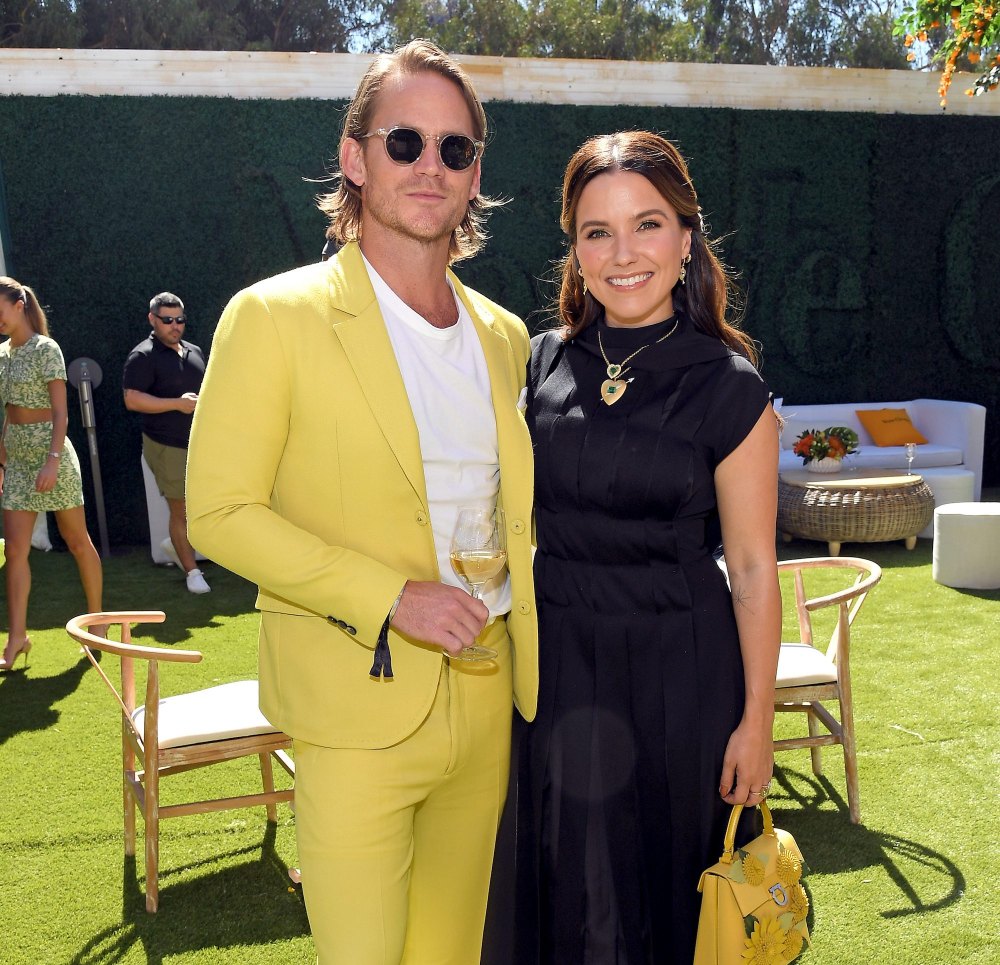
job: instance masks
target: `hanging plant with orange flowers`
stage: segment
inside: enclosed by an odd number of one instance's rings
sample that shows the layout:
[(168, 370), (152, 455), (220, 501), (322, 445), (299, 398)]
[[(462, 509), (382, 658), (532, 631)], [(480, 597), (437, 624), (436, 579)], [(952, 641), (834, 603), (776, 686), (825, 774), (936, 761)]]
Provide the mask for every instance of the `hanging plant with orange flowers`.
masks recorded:
[(952, 3), (947, 0), (918, 0), (914, 7), (906, 7), (895, 23), (894, 34), (903, 37), (904, 46), (908, 48), (907, 59), (912, 62), (916, 57), (913, 47), (918, 44), (927, 46), (932, 53), (932, 61), (943, 65), (939, 92), (942, 108), (946, 106), (948, 93), (956, 70), (961, 66), (980, 73), (972, 87), (964, 92), (969, 96), (977, 96), (996, 89), (1000, 84), (1000, 1)]

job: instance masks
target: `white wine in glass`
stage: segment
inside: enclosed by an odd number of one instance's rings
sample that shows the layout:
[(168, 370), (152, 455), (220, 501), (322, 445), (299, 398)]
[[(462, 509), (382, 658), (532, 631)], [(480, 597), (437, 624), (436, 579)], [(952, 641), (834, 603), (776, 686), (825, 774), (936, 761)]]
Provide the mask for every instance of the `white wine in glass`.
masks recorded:
[(451, 550), (451, 560), (453, 568), (460, 577), (473, 588), (473, 596), (479, 598), (478, 590), (501, 572), (506, 564), (506, 552), (502, 550)]
[[(500, 509), (485, 505), (460, 507), (450, 546), (450, 560), (455, 573), (470, 587), (473, 598), (481, 599), (481, 588), (500, 574), (506, 565), (507, 559), (503, 513)], [(473, 660), (489, 660), (497, 657), (496, 651), (477, 645), (463, 649), (454, 659)]]

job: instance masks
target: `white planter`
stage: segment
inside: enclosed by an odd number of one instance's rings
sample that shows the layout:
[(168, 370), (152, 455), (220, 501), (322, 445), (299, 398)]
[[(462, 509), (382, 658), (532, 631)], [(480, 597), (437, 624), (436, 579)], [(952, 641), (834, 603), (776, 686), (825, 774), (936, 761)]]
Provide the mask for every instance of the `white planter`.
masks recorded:
[(822, 459), (814, 459), (807, 463), (805, 468), (810, 472), (817, 473), (831, 473), (839, 471), (842, 467), (842, 460), (827, 456)]

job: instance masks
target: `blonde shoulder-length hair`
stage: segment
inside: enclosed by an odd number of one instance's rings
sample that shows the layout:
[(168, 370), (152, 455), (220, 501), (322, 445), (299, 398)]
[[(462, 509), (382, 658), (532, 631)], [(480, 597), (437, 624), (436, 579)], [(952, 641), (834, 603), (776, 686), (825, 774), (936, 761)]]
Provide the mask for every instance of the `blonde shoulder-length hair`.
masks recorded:
[[(378, 98), (387, 78), (394, 75), (433, 72), (454, 83), (462, 94), (472, 118), (475, 140), (487, 141), (487, 121), (484, 109), (468, 75), (460, 65), (429, 40), (416, 39), (391, 52), (378, 55), (365, 73), (347, 110), (340, 143), (368, 134)], [(317, 206), (330, 218), (326, 236), (341, 244), (359, 239), (362, 213), (361, 188), (339, 171), (332, 176), (334, 189), (317, 197)], [(471, 257), (481, 250), (488, 238), (485, 227), (488, 211), (503, 203), (480, 194), (469, 202), (464, 219), (452, 233), (449, 251), (450, 264)]]

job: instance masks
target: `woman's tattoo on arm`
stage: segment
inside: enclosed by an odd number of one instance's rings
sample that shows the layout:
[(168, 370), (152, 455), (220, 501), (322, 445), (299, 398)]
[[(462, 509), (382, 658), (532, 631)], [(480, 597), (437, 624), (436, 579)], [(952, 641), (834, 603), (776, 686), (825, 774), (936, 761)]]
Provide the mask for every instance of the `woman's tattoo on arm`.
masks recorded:
[(749, 603), (749, 594), (743, 587), (734, 586), (732, 589), (732, 598), (735, 606), (744, 608), (750, 610)]

